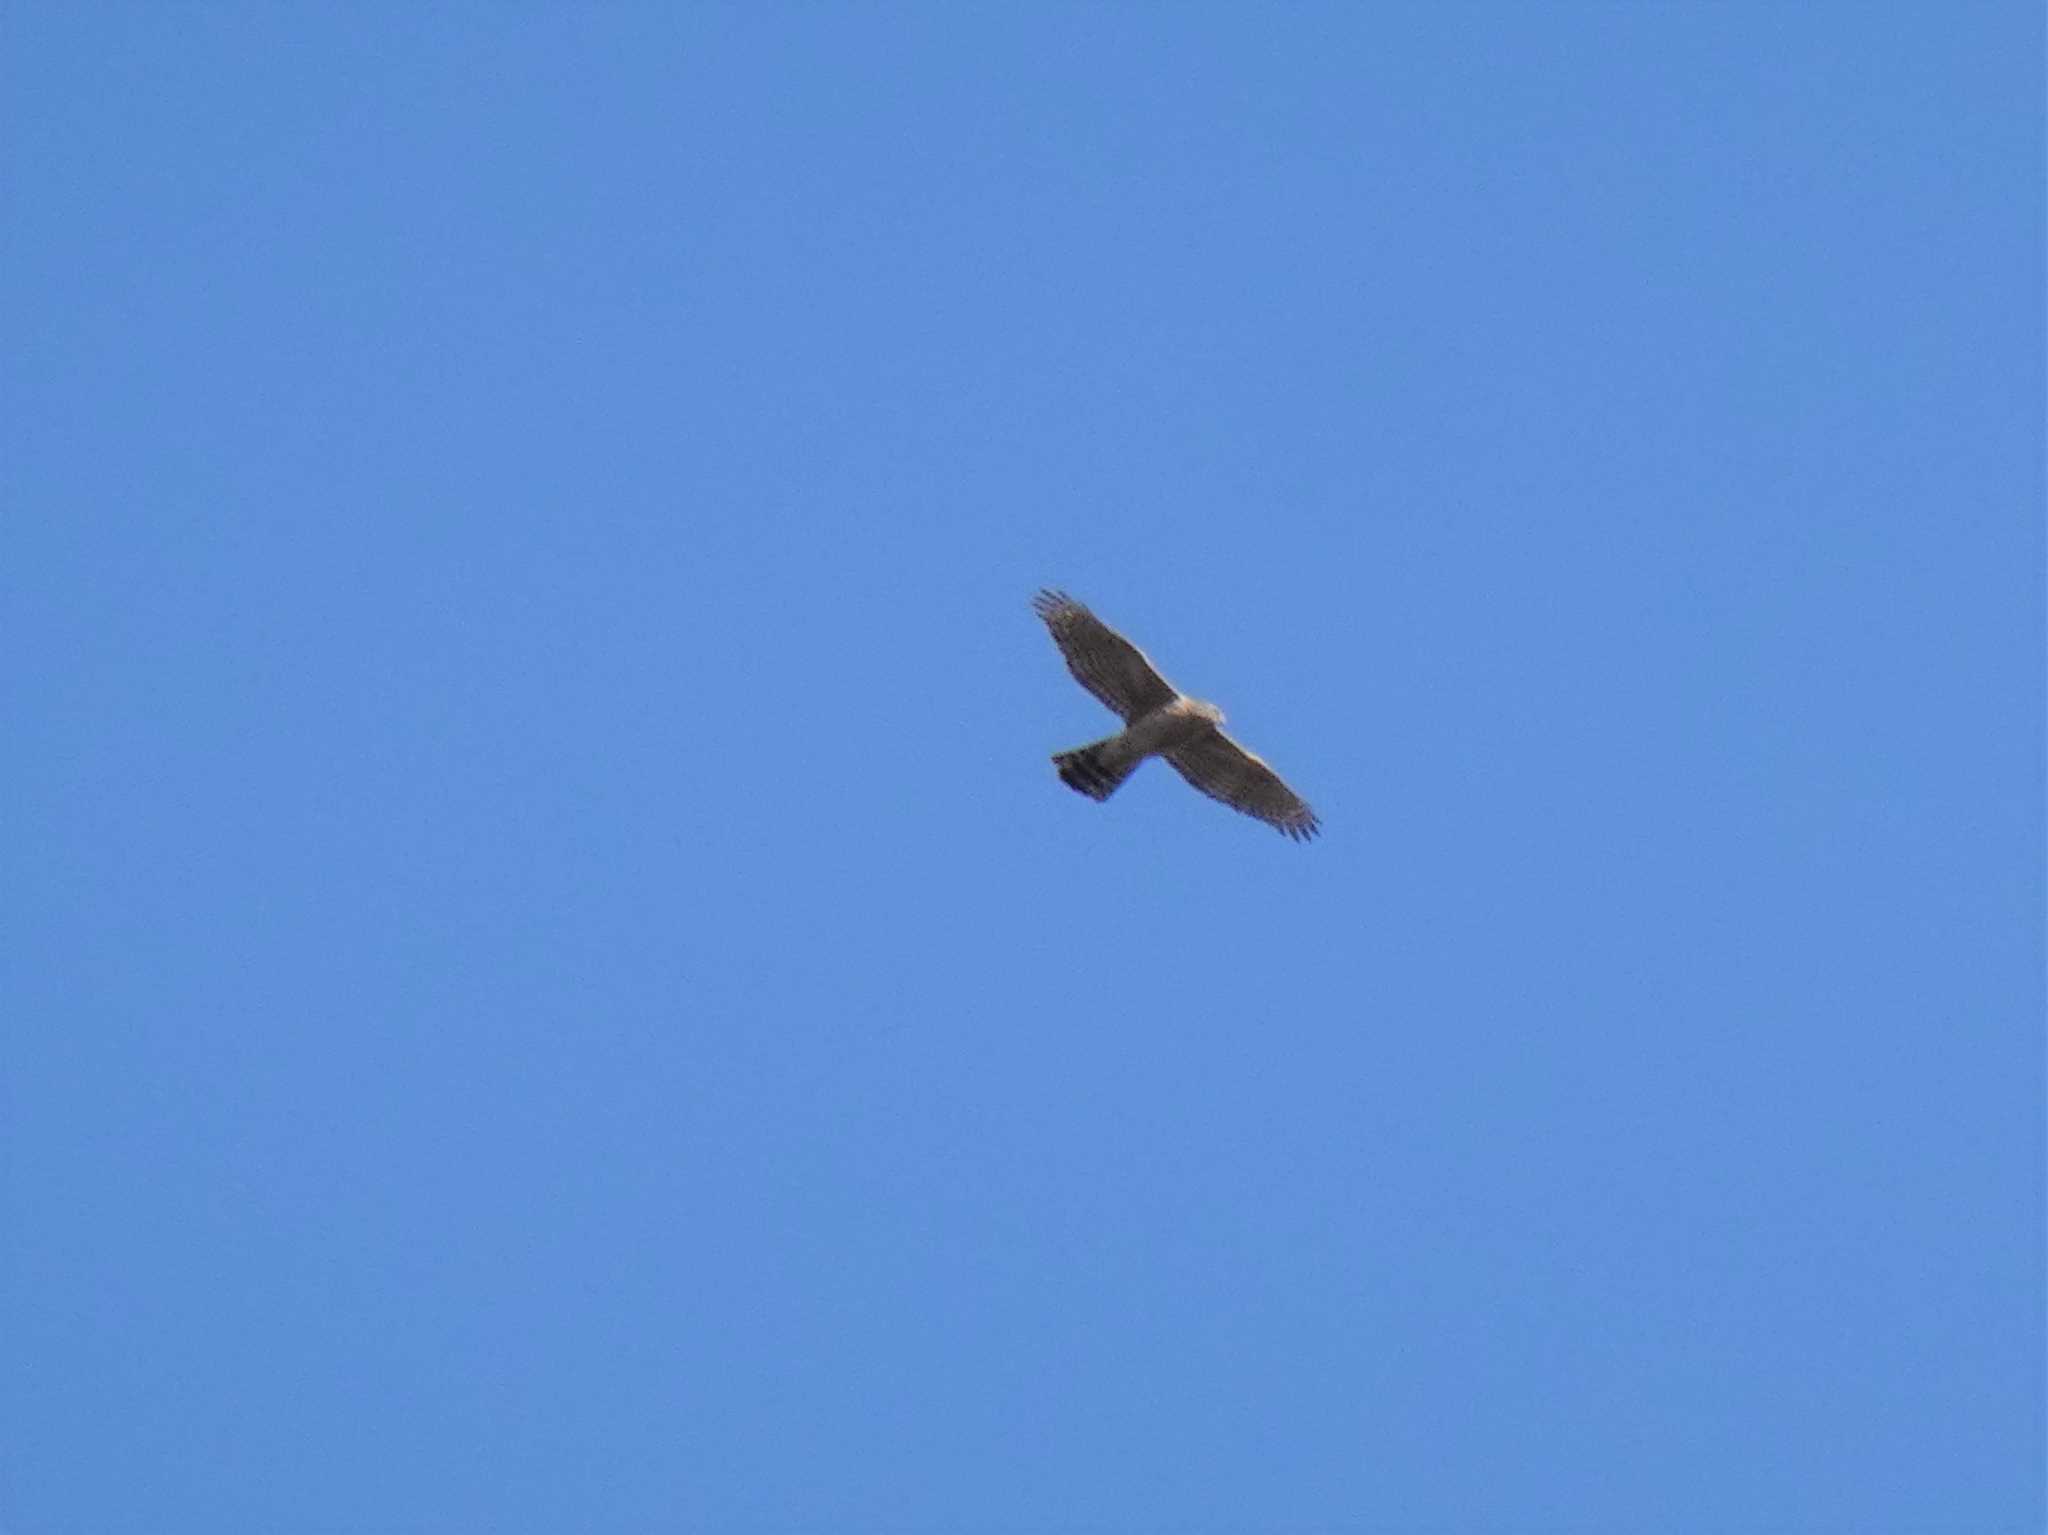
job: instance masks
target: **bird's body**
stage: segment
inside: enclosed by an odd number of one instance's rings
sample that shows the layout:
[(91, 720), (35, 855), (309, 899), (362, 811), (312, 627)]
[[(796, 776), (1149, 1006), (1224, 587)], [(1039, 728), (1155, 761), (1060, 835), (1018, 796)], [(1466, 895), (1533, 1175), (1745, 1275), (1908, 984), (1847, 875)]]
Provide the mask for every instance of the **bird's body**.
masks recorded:
[(1175, 690), (1135, 646), (1062, 592), (1044, 591), (1034, 601), (1034, 608), (1049, 628), (1076, 680), (1127, 721), (1124, 730), (1090, 745), (1053, 755), (1062, 782), (1091, 798), (1105, 801), (1148, 756), (1161, 755), (1195, 788), (1302, 841), (1317, 834), (1321, 824), (1312, 810), (1258, 757), (1246, 751), (1222, 732), (1222, 710)]
[(1064, 782), (1095, 799), (1105, 799), (1148, 756), (1165, 754), (1196, 744), (1205, 731), (1213, 730), (1223, 720), (1220, 709), (1182, 695), (1132, 720), (1121, 733), (1073, 751), (1056, 754), (1053, 760)]

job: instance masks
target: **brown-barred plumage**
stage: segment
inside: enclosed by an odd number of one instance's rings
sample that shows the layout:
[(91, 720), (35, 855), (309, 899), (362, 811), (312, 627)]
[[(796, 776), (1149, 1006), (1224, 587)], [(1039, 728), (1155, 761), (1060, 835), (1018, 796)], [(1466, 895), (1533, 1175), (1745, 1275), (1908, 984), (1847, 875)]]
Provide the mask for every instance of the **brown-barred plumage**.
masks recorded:
[(1105, 801), (1148, 755), (1161, 755), (1196, 789), (1301, 841), (1320, 831), (1319, 817), (1260, 758), (1244, 749), (1220, 729), (1223, 716), (1214, 706), (1184, 696), (1163, 678), (1142, 651), (1065, 593), (1049, 590), (1039, 592), (1032, 605), (1050, 631), (1073, 675), (1084, 687), (1127, 722), (1118, 735), (1052, 757), (1062, 781), (1089, 798)]

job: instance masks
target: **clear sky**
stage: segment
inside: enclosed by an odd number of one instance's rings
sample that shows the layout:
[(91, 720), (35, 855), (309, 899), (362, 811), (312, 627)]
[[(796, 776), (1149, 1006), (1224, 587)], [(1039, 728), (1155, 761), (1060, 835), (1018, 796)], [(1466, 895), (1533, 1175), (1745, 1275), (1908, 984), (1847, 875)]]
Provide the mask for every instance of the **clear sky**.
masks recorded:
[[(9, 5), (4, 10), (4, 524), (4, 1505), (10, 1533), (764, 1531), (2038, 1531), (2043, 1505), (2043, 32), (2034, 4), (1503, 4), (1254, 7)], [(1103, 807), (1063, 789), (1046, 757), (1107, 730), (1027, 607), (1051, 583), (1121, 625), (1316, 804), (1327, 835), (1298, 847), (1148, 767)]]

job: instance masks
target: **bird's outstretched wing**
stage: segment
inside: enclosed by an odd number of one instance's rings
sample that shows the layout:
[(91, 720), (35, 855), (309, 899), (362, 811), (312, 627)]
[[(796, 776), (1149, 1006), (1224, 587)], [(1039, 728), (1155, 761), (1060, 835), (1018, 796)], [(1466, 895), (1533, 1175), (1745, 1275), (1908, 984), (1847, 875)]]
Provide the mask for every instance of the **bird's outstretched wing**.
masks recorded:
[(1046, 589), (1034, 597), (1033, 606), (1050, 631), (1074, 677), (1099, 700), (1129, 722), (1174, 700), (1178, 695), (1137, 647), (1101, 621), (1085, 606), (1062, 593)]
[(1244, 749), (1219, 729), (1210, 728), (1192, 743), (1164, 753), (1166, 759), (1192, 786), (1224, 804), (1273, 826), (1294, 840), (1308, 840), (1320, 831), (1320, 821), (1308, 804), (1295, 794), (1263, 760)]

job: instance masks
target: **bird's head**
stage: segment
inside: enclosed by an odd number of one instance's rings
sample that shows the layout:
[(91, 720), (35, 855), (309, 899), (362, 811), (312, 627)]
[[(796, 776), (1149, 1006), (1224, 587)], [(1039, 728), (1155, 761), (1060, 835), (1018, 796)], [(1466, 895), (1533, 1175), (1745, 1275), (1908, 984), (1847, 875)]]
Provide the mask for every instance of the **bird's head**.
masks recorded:
[(1225, 723), (1225, 713), (1217, 706), (1209, 702), (1198, 700), (1190, 700), (1190, 712), (1206, 719), (1212, 724), (1219, 727)]

